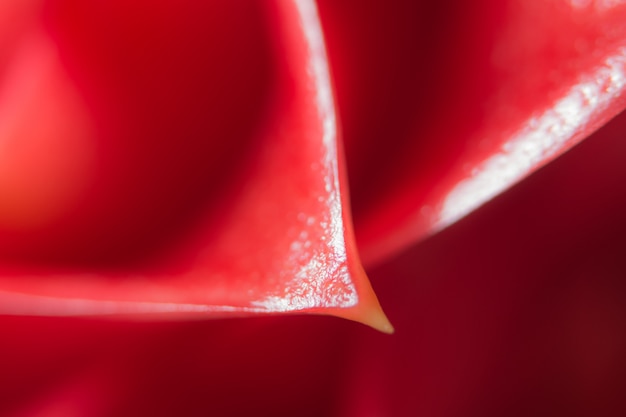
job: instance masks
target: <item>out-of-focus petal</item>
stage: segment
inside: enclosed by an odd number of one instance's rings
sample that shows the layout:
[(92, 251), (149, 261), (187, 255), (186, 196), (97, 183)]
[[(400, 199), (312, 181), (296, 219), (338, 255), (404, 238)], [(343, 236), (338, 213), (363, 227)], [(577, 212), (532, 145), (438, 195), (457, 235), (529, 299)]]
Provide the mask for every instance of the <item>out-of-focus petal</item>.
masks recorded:
[[(52, 160), (49, 182), (67, 184), (63, 177), (85, 179), (71, 199), (56, 204), (65, 189), (53, 189), (44, 203), (24, 197), (24, 189), (7, 187), (19, 208), (40, 208), (36, 222), (16, 223), (11, 216), (24, 210), (7, 210), (0, 224), (0, 314), (45, 315), (127, 315), (199, 318), (286, 312), (326, 313), (361, 321), (385, 331), (391, 331), (361, 267), (353, 240), (337, 144), (336, 119), (323, 38), (314, 1), (278, 1), (265, 7), (244, 1), (222, 3), (121, 1), (87, 3), (71, 0), (48, 0), (32, 20), (39, 31), (39, 47), (27, 51), (34, 66), (46, 54), (40, 77), (51, 92), (34, 94), (20, 119), (27, 122), (29, 108), (46, 108), (46, 120), (62, 121), (64, 129), (45, 129), (56, 145), (46, 152), (35, 142), (42, 137), (28, 130), (17, 139), (20, 146), (7, 152), (6, 159), (23, 163), (5, 175), (8, 183), (29, 179), (27, 167), (36, 172)], [(71, 155), (66, 151), (74, 137), (64, 133), (79, 130), (76, 141), (95, 151)], [(96, 153), (85, 176), (64, 169)], [(25, 85), (40, 75), (35, 71), (23, 73)], [(29, 155), (44, 162), (33, 167)]]
[(273, 317), (176, 323), (134, 322), (51, 317), (0, 317), (0, 326), (5, 337), (0, 347), (0, 414), (10, 416), (22, 416), (37, 411), (46, 416), (64, 406), (67, 411), (64, 415), (72, 416), (71, 412), (102, 417), (149, 416), (239, 416), (246, 415), (292, 417), (333, 415), (342, 394), (343, 373), (350, 357), (349, 343), (350, 335), (358, 326), (351, 322), (325, 317)]
[[(48, 390), (28, 398), (25, 404), (18, 404), (14, 406), (12, 411), (8, 414), (3, 410), (8, 417), (97, 417), (111, 415), (111, 411), (119, 394), (118, 390), (125, 385), (123, 380), (115, 381), (105, 369), (89, 369), (77, 375), (67, 375), (49, 386)], [(4, 404), (0, 404), (0, 409), (4, 408)], [(97, 361), (96, 366), (101, 365)], [(116, 377), (123, 377), (121, 374)]]
[(626, 85), (626, 3), (619, 1), (519, 0), (440, 3), (431, 1), (402, 1), (391, 4), (369, 1), (360, 2), (358, 9), (342, 2), (320, 0), (320, 11), (326, 32), (347, 151), (355, 228), (364, 263), (373, 264), (400, 250), (404, 246), (449, 225), (583, 139), (625, 107), (624, 92)]

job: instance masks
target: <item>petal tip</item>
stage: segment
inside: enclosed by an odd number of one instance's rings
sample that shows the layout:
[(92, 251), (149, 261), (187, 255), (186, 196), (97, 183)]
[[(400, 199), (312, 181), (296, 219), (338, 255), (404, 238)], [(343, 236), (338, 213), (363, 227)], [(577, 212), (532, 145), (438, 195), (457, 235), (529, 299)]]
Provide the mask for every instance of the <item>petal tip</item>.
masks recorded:
[(392, 334), (396, 331), (393, 326), (379, 305), (378, 308), (372, 309), (363, 318), (362, 323), (368, 325), (374, 329), (386, 334)]
[(357, 278), (356, 282), (359, 289), (359, 300), (357, 304), (351, 308), (339, 310), (333, 314), (336, 316), (361, 323), (381, 332), (388, 334), (394, 333), (394, 328), (384, 312), (373, 289), (365, 272), (360, 265), (360, 263), (357, 263), (358, 267), (352, 269), (352, 275)]
[(395, 330), (393, 326), (383, 311), (377, 301), (373, 303), (363, 303), (366, 305), (360, 305), (354, 308), (333, 312), (332, 315), (342, 318), (360, 323), (386, 334), (393, 334)]

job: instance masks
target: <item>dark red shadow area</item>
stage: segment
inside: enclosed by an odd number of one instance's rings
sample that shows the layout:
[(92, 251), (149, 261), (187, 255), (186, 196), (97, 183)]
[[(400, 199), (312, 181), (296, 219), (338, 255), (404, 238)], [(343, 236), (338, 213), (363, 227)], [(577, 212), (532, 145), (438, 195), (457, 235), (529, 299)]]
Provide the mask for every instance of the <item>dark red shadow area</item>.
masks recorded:
[(626, 195), (623, 191), (626, 180), (626, 113), (621, 114), (589, 139), (454, 226), (407, 251), (397, 259), (369, 274), (397, 333), (390, 339), (363, 332), (360, 343), (362, 359), (355, 367), (362, 373), (360, 385), (377, 384), (381, 391), (372, 390), (372, 399), (394, 415), (465, 416), (617, 416), (625, 414), (626, 358)]

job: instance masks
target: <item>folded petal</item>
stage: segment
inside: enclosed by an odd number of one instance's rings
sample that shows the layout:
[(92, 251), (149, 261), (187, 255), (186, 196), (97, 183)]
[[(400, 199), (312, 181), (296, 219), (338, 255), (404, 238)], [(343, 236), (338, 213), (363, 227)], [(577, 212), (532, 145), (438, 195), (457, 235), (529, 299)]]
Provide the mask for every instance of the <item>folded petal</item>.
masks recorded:
[(320, 9), (328, 43), (346, 145), (355, 228), (364, 263), (376, 263), (417, 240), (451, 224), (583, 139), (625, 107), (624, 90), (626, 83), (626, 6), (623, 2), (551, 0), (547, 1), (492, 1), (441, 3), (430, 1), (399, 1), (390, 5), (372, 1), (360, 2), (358, 9), (340, 2), (321, 0)]
[[(87, 160), (88, 175), (67, 175), (87, 182), (69, 188), (80, 192), (50, 209), (64, 191), (63, 186), (41, 201), (17, 198), (21, 208), (44, 207), (44, 220), (18, 227), (8, 214), (1, 225), (0, 304), (1, 314), (52, 315), (118, 315), (202, 318), (290, 312), (326, 313), (361, 321), (385, 331), (391, 331), (361, 267), (353, 241), (337, 137), (336, 119), (324, 45), (315, 5), (312, 1), (279, 1), (264, 8), (248, 2), (211, 3), (185, 2), (100, 2), (88, 4), (71, 0), (50, 0), (39, 15), (42, 45), (50, 62), (43, 77), (53, 93), (34, 95), (34, 105), (51, 109), (67, 100), (73, 105), (59, 110), (69, 128), (47, 132), (56, 145), (51, 153), (37, 154), (46, 162), (52, 160), (53, 174), (84, 161), (89, 152), (68, 155), (70, 134), (84, 126), (76, 140), (95, 152), (95, 162)], [(21, 151), (23, 164), (5, 176), (19, 185), (27, 177), (28, 151)], [(19, 142), (30, 144), (42, 137), (22, 134)], [(77, 108), (87, 115), (87, 124), (72, 111)], [(54, 188), (58, 177), (47, 178)], [(21, 119), (29, 120), (27, 107)]]

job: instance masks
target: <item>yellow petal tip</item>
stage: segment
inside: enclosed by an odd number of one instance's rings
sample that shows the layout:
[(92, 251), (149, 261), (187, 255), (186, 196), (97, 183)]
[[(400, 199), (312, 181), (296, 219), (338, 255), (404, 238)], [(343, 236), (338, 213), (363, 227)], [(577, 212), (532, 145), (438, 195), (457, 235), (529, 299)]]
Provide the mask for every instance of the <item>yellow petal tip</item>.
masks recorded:
[(394, 334), (395, 330), (393, 326), (383, 311), (379, 306), (375, 311), (373, 311), (365, 317), (362, 323), (367, 325), (383, 333), (390, 334)]
[(352, 308), (337, 310), (327, 313), (337, 317), (357, 322), (370, 327), (383, 333), (390, 334), (394, 334), (394, 328), (376, 300), (372, 303), (370, 299), (369, 302), (364, 303)]

